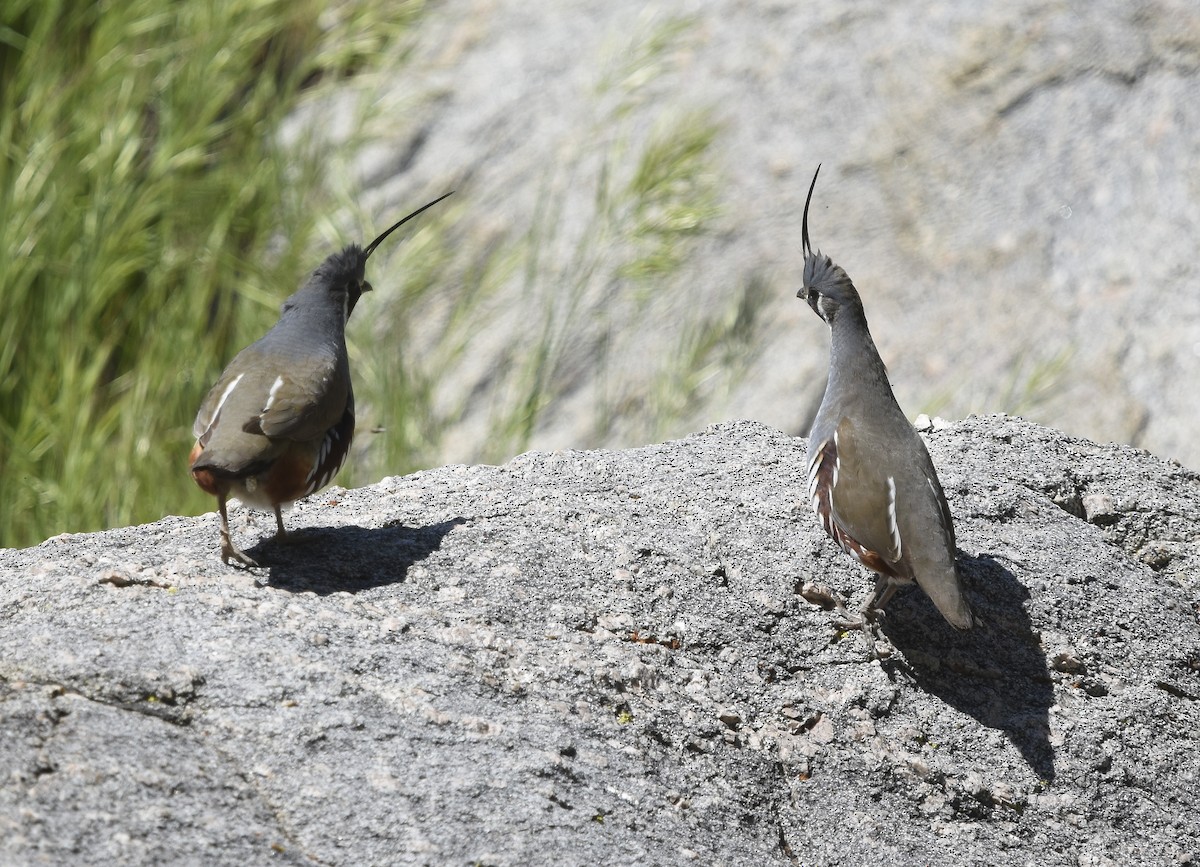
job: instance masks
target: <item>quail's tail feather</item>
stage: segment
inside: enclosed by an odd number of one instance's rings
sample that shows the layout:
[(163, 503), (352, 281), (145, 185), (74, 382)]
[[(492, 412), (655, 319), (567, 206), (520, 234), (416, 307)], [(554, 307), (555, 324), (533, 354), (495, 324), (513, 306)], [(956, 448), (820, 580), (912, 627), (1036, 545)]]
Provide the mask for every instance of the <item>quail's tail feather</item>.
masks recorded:
[(961, 582), (956, 569), (952, 567), (948, 570), (935, 575), (918, 575), (915, 579), (923, 591), (928, 595), (947, 622), (959, 630), (967, 630), (973, 627), (973, 617), (970, 607), (963, 594)]

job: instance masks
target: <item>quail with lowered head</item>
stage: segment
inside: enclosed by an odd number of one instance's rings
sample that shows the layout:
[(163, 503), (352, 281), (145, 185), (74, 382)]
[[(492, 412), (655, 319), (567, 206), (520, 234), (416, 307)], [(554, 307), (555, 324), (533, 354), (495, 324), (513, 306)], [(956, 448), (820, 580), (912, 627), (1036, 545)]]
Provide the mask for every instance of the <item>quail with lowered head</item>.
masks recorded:
[(260, 565), (231, 542), (226, 502), (231, 496), (250, 506), (275, 512), (278, 539), (286, 535), (280, 509), (329, 485), (347, 456), (354, 432), (354, 403), (344, 328), (362, 293), (373, 289), (365, 278), (365, 264), (378, 245), (403, 224), (451, 194), (447, 193), (402, 219), (363, 248), (354, 243), (327, 258), (282, 306), (279, 321), (261, 338), (237, 354), (205, 397), (194, 422), (195, 445), (190, 453), (190, 473), (200, 488), (218, 499), (222, 560), (252, 567)]
[[(876, 573), (876, 588), (858, 616), (838, 624), (846, 628), (861, 628), (878, 638), (878, 622), (884, 607), (899, 587), (916, 582), (950, 624), (960, 630), (970, 629), (974, 622), (955, 563), (956, 541), (950, 510), (926, 446), (895, 400), (885, 367), (871, 336), (859, 294), (846, 272), (828, 257), (811, 249), (808, 231), (808, 212), (820, 165), (806, 197), (802, 223), (803, 285), (797, 294), (831, 327), (831, 350), (827, 385), (808, 439), (808, 495), (826, 533), (850, 556)], [(834, 602), (844, 613), (844, 603)]]

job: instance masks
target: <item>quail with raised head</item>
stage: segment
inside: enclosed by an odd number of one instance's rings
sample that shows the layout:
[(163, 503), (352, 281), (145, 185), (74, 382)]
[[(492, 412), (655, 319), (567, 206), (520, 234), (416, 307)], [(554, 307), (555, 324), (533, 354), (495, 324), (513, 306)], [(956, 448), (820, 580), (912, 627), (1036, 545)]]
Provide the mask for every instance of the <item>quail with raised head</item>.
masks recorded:
[(200, 488), (218, 499), (222, 560), (250, 567), (260, 565), (231, 542), (226, 501), (232, 497), (254, 507), (275, 512), (278, 539), (287, 536), (280, 509), (329, 485), (347, 456), (355, 430), (354, 402), (344, 328), (362, 293), (373, 289), (365, 278), (365, 264), (378, 245), (403, 224), (448, 196), (449, 192), (400, 220), (364, 248), (354, 243), (327, 258), (283, 304), (278, 322), (261, 338), (235, 356), (202, 402), (194, 423), (195, 445), (190, 453), (190, 473)]
[(802, 227), (802, 248), (805, 258), (802, 287), (797, 293), (831, 328), (831, 349), (827, 385), (808, 439), (808, 494), (825, 532), (850, 556), (877, 573), (875, 589), (858, 616), (839, 625), (877, 633), (879, 616), (898, 588), (916, 582), (950, 624), (961, 630), (972, 628), (973, 620), (955, 563), (956, 541), (950, 510), (926, 446), (894, 397), (885, 366), (872, 339), (859, 294), (846, 272), (828, 257), (811, 249), (808, 231), (808, 213), (820, 165), (805, 199)]

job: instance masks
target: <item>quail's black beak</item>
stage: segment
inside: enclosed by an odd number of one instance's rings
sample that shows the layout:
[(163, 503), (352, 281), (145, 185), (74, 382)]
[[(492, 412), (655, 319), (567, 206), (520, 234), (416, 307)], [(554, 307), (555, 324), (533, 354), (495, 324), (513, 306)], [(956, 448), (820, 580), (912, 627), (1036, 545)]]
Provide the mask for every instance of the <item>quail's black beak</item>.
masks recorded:
[(362, 295), (367, 292), (373, 291), (372, 285), (364, 279), (358, 286), (357, 289), (351, 292), (351, 298), (350, 309), (353, 310), (353, 308)]
[(352, 285), (348, 291), (348, 295), (347, 318), (353, 311), (363, 292), (370, 291), (372, 288), (370, 284), (364, 280), (356, 286)]
[(824, 321), (825, 317), (821, 311), (819, 305), (819, 297), (818, 293), (809, 289), (801, 289), (798, 293), (797, 297), (801, 299)]

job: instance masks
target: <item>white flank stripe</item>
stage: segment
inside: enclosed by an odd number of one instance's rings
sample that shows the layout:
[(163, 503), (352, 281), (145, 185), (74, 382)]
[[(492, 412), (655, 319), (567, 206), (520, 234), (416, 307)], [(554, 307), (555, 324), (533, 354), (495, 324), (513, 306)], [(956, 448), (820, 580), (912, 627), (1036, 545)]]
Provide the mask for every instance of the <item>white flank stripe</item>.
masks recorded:
[(219, 418), (222, 407), (245, 374), (240, 374), (233, 379), (223, 392), (213, 412), (205, 432), (206, 435), (214, 426)]
[[(327, 485), (332, 475), (328, 470), (318, 479), (317, 474), (324, 464), (331, 451), (334, 437), (336, 437), (336, 429), (331, 429), (322, 440), (317, 457), (306, 479), (307, 483), (311, 484), (314, 491)], [(336, 472), (338, 467), (334, 467), (332, 472)]]
[(838, 480), (839, 474), (841, 455), (838, 445), (838, 436), (836, 428), (833, 435), (833, 440), (835, 452), (835, 458), (832, 476), (831, 489), (831, 493), (830, 498), (832, 503), (832, 491), (836, 488)]
[(221, 409), (228, 398), (232, 393), (245, 374), (239, 374), (226, 388), (221, 397), (214, 412), (214, 417), (219, 414)]
[(271, 408), (279, 390), (282, 386), (284, 382), (284, 378), (280, 375), (275, 380), (269, 391), (267, 402), (263, 408), (262, 413), (266, 413)]
[(815, 494), (819, 469), (824, 450), (824, 443), (815, 450), (808, 466), (808, 490), (811, 495)]
[(898, 526), (897, 515), (896, 492), (894, 478), (889, 476), (887, 481), (889, 494), (888, 507), (888, 517), (889, 529), (892, 540), (896, 561), (902, 557), (902, 540)]

